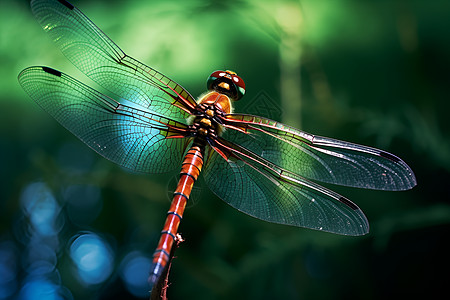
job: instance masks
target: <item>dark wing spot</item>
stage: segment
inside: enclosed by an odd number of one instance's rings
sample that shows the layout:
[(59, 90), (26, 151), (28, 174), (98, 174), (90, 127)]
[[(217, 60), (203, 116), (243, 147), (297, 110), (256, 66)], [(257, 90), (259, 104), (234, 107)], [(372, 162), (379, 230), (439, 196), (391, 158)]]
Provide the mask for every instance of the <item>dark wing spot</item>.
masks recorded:
[(339, 201), (343, 203), (348, 206), (354, 210), (358, 210), (359, 208), (352, 202), (348, 199), (344, 197), (341, 197), (340, 199), (339, 197)]
[(64, 0), (58, 0), (58, 2), (59, 2), (68, 8), (68, 9), (73, 10), (74, 6), (68, 2)]
[(395, 162), (399, 162), (400, 160), (400, 159), (393, 155), (387, 152), (381, 151), (380, 152), (380, 156), (391, 160)]
[(54, 69), (47, 67), (42, 67), (42, 70), (50, 74), (54, 75), (58, 77), (61, 77), (61, 72), (58, 71)]

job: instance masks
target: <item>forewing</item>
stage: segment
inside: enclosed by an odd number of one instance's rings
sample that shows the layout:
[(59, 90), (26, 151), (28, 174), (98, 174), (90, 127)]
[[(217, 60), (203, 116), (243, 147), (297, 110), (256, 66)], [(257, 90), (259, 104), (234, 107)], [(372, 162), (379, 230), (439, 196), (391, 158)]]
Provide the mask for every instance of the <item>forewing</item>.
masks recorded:
[(264, 118), (240, 114), (231, 114), (224, 117), (224, 123), (227, 128), (224, 134), (224, 138), (242, 146), (274, 164), (306, 178), (323, 182), (347, 186), (383, 190), (406, 190), (416, 186), (416, 180), (412, 170), (405, 162), (396, 156), (382, 150), (328, 138), (312, 135), (280, 123)]
[(34, 15), (44, 30), (49, 33), (52, 39), (67, 58), (80, 70), (97, 83), (120, 97), (133, 102), (143, 107), (177, 120), (188, 118), (196, 103), (192, 96), (182, 87), (164, 75), (132, 58), (126, 54), (87, 17), (78, 9), (66, 1), (44, 0), (32, 0), (31, 7)]
[(361, 235), (367, 233), (369, 229), (368, 221), (361, 210), (349, 200), (338, 194), (312, 182), (306, 180), (297, 175), (282, 169), (274, 165), (242, 147), (218, 138), (213, 147), (214, 151), (210, 152), (207, 157), (207, 161), (203, 172), (205, 180), (209, 187), (216, 195), (235, 208), (245, 213), (260, 219), (271, 222), (302, 227), (346, 235)]
[(187, 133), (185, 124), (145, 110), (123, 105), (83, 84), (63, 73), (47, 67), (32, 67), (24, 70), (19, 74), (19, 82), (26, 92), (46, 111), (65, 127), (98, 153), (117, 164), (138, 172), (160, 173), (169, 171), (179, 166), (188, 141), (184, 137)]

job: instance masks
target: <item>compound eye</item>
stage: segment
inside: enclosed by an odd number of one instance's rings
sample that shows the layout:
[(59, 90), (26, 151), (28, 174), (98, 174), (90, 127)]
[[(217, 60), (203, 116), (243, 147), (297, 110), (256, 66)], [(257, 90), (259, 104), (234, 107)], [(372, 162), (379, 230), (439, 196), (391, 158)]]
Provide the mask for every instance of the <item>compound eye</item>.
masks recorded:
[(227, 70), (228, 71), (218, 70), (213, 72), (212, 72), (207, 81), (207, 86), (208, 90), (215, 90), (220, 88), (219, 92), (225, 93), (229, 96), (234, 100), (239, 100), (245, 93), (245, 84), (241, 77), (238, 76), (235, 72)]
[(224, 76), (228, 74), (226, 72), (221, 70), (216, 70), (218, 71), (215, 71), (208, 77), (212, 78), (216, 78), (216, 79)]
[(216, 80), (226, 75), (226, 72), (221, 70), (217, 70), (217, 71), (212, 72), (210, 76), (208, 77), (207, 82), (207, 86), (208, 90), (213, 90), (213, 85)]
[(236, 88), (237, 94), (237, 96), (235, 100), (238, 100), (244, 96), (246, 90), (245, 89), (245, 84), (242, 78), (235, 74), (233, 75), (232, 76), (232, 80)]
[(243, 80), (237, 75), (232, 75), (232, 79), (235, 85), (236, 85), (241, 88), (245, 90), (245, 84)]

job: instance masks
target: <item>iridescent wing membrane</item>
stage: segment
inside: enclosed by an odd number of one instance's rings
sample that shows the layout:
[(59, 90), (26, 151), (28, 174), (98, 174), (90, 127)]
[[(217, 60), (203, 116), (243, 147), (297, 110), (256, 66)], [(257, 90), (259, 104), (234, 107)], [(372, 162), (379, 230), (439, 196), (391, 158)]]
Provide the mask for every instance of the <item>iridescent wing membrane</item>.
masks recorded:
[(179, 138), (187, 135), (187, 125), (154, 113), (122, 104), (94, 90), (63, 73), (47, 67), (32, 67), (24, 70), (19, 76), (19, 82), (27, 93), (46, 111), (71, 132), (100, 154), (114, 162), (137, 172), (146, 172), (159, 173), (178, 168), (181, 161), (187, 145), (187, 140)]
[(103, 156), (134, 171), (155, 173), (166, 172), (178, 167), (189, 141), (174, 138), (187, 136), (186, 120), (196, 103), (192, 96), (182, 87), (162, 74), (128, 56), (79, 10), (66, 1), (37, 0), (31, 2), (32, 11), (40, 24), (68, 59), (84, 73), (103, 87), (126, 101), (118, 102), (90, 88), (65, 74), (46, 67), (35, 67), (24, 70), (19, 76), (19, 81), (28, 94), (43, 108), (53, 116), (65, 127)]
[(162, 74), (132, 58), (127, 55), (89, 19), (78, 9), (66, 1), (39, 0), (31, 2), (31, 10), (42, 27), (49, 35), (65, 56), (78, 68), (89, 77), (103, 87), (122, 98), (132, 102), (138, 105), (169, 117), (179, 120), (185, 120), (196, 104), (192, 96), (182, 87)]
[(335, 184), (365, 188), (387, 190), (406, 190), (416, 185), (414, 174), (407, 164), (392, 154), (376, 149), (337, 140), (311, 135), (280, 123), (267, 119), (249, 115), (231, 114), (223, 117), (222, 122), (227, 129), (224, 134), (213, 146), (217, 151), (209, 155), (213, 163), (208, 163), (204, 170), (206, 181), (212, 190), (222, 199), (239, 210), (255, 217), (272, 222), (309, 228), (347, 235), (359, 235), (367, 233), (369, 228), (368, 222), (362, 211), (348, 199), (304, 178)]
[[(63, 125), (95, 150), (110, 160), (135, 171), (155, 173), (169, 171), (179, 166), (192, 134), (186, 120), (196, 112), (196, 102), (185, 89), (160, 73), (128, 56), (82, 13), (66, 1), (39, 0), (30, 2), (33, 12), (41, 25), (71, 62), (93, 80), (122, 99), (118, 102), (88, 87), (65, 74), (47, 67), (34, 67), (26, 69), (19, 75), (20, 83), (33, 99)], [(279, 123), (259, 117), (237, 114), (230, 114), (222, 117), (222, 125), (227, 128), (222, 137), (208, 140), (212, 149), (208, 151), (203, 173), (208, 186), (222, 199), (239, 210), (266, 221), (304, 227), (348, 235), (360, 235), (368, 232), (368, 222), (361, 210), (348, 199), (305, 178), (330, 183), (357, 187), (390, 190), (403, 190), (415, 186), (415, 178), (410, 168), (401, 160), (393, 155), (376, 149), (311, 135)]]
[(226, 137), (229, 141), (245, 143), (246, 148), (256, 153), (265, 159), (287, 170), (298, 173), (307, 178), (333, 184), (362, 188), (394, 191), (410, 189), (417, 184), (412, 170), (404, 161), (392, 154), (381, 150), (334, 139), (312, 135), (275, 121), (256, 116), (240, 114), (230, 114), (225, 117), (224, 122), (225, 126), (236, 130), (230, 131)]
[[(349, 200), (332, 191), (305, 179), (296, 174), (282, 169), (241, 146), (219, 138), (214, 145), (219, 150), (212, 153), (204, 170), (205, 180), (209, 186), (219, 197), (232, 206), (241, 211), (257, 218), (276, 223), (303, 227), (346, 235), (361, 235), (368, 232), (369, 226), (367, 219), (359, 208)], [(217, 152), (224, 152), (228, 157), (227, 162)]]

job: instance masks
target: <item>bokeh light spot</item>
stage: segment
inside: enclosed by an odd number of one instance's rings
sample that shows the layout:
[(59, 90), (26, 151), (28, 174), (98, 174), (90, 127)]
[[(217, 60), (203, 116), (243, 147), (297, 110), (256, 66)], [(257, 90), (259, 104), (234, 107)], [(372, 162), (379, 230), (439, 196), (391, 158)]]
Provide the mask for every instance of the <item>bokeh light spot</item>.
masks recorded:
[(140, 252), (134, 251), (128, 254), (123, 260), (120, 267), (120, 275), (125, 284), (127, 290), (135, 296), (140, 297), (145, 297), (149, 296), (149, 286), (147, 280), (152, 263), (151, 259), (143, 255)]
[(17, 281), (16, 277), (17, 273), (17, 259), (16, 252), (17, 250), (12, 242), (7, 241), (0, 243), (0, 299), (6, 299), (10, 297), (15, 291), (17, 287)]
[(107, 242), (97, 235), (93, 233), (84, 233), (79, 235), (75, 238), (70, 246), (70, 255), (76, 266), (77, 274), (81, 282), (87, 285), (99, 284), (106, 280), (110, 275), (113, 269), (113, 265), (114, 255)]
[(60, 211), (60, 207), (53, 195), (44, 182), (36, 182), (28, 185), (24, 190), (21, 196), (21, 203), (24, 213), (28, 218), (33, 231), (42, 236), (50, 236), (55, 235), (60, 228), (60, 226), (56, 226), (56, 219)]
[(25, 283), (20, 292), (18, 299), (21, 300), (54, 300), (65, 299), (59, 293), (60, 286), (55, 284), (50, 281), (46, 280), (43, 278), (31, 279)]

